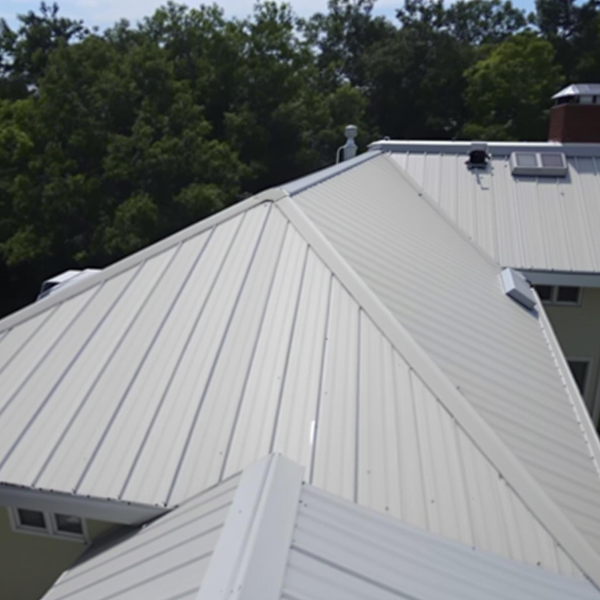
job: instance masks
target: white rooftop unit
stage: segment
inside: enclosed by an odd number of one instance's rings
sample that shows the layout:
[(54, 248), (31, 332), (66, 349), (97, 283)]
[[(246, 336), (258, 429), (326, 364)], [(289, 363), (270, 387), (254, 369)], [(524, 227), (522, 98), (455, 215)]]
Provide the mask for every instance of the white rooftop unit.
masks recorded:
[(91, 269), (77, 270), (68, 270), (60, 274), (45, 280), (42, 285), (37, 300), (40, 300), (53, 293), (59, 289), (71, 284), (76, 280), (79, 282), (84, 279), (100, 271), (98, 269), (89, 268)]

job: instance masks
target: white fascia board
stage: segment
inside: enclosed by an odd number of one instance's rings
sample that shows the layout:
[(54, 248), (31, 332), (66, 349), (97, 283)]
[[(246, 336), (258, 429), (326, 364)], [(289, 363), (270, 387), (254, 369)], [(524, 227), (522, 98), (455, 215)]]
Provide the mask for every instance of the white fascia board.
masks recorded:
[(363, 163), (374, 158), (380, 154), (379, 150), (370, 150), (351, 159), (339, 163), (292, 181), (280, 187), (291, 196), (298, 194), (313, 186), (338, 175)]
[[(558, 142), (487, 142), (487, 152), (493, 156), (507, 156), (516, 151), (523, 150), (531, 152), (558, 153), (564, 153), (568, 157), (574, 156), (589, 157), (600, 157), (600, 144), (580, 144), (573, 143), (562, 144)], [(382, 152), (400, 153), (437, 154), (462, 154), (467, 155), (472, 148), (472, 141), (462, 141), (458, 142), (446, 141), (406, 141), (380, 140), (369, 144), (369, 150), (378, 150)]]
[(71, 515), (85, 518), (127, 525), (139, 525), (164, 514), (169, 511), (165, 507), (86, 496), (75, 495), (59, 492), (22, 487), (0, 483), (0, 506), (4, 506)]
[(284, 191), (278, 188), (271, 188), (257, 195), (240, 202), (135, 253), (69, 286), (62, 287), (54, 293), (0, 320), (0, 332), (11, 328), (23, 321), (31, 318), (42, 312), (107, 280), (138, 264), (142, 263), (156, 255), (190, 238), (214, 227), (260, 204), (267, 202), (275, 202), (287, 195)]
[(574, 411), (587, 443), (591, 459), (600, 478), (600, 441), (588, 410), (573, 376), (544, 307), (536, 291), (532, 288), (537, 304), (537, 308), (540, 326), (550, 349)]
[(518, 269), (532, 285), (567, 286), (589, 288), (600, 288), (600, 272), (553, 271), (546, 270), (524, 269)]
[(304, 237), (315, 252), (332, 271), (340, 282), (390, 342), (443, 405), (539, 521), (589, 579), (600, 588), (600, 557), (535, 480), (521, 462), (506, 445), (414, 338), (356, 273), (301, 209), (293, 199), (289, 198), (278, 201), (277, 206)]
[(282, 587), (300, 499), (304, 468), (277, 454), (267, 456), (244, 470), (229, 513), (196, 600), (279, 600)]

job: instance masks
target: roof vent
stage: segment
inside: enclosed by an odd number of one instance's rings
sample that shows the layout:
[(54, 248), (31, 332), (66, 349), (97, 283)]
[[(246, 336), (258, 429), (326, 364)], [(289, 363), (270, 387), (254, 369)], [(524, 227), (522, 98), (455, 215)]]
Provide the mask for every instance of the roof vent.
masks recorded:
[(532, 309), (536, 303), (534, 295), (528, 282), (522, 274), (510, 268), (505, 268), (501, 274), (502, 283), (505, 294), (523, 306), (528, 309)]
[(471, 148), (469, 152), (469, 158), (466, 164), (469, 169), (476, 168), (484, 168), (488, 165), (489, 155), (487, 151), (487, 143), (481, 142), (474, 142), (471, 144)]
[(355, 157), (357, 153), (358, 146), (356, 144), (354, 140), (358, 134), (358, 128), (354, 125), (348, 125), (345, 129), (345, 133), (346, 141), (345, 145), (338, 148), (336, 159), (336, 163), (340, 163), (340, 152), (342, 153), (341, 162)]
[(99, 269), (86, 269), (84, 270), (68, 270), (58, 275), (44, 281), (41, 287), (37, 300), (41, 300), (45, 297), (50, 295), (61, 288), (74, 282), (75, 278), (79, 280), (86, 278), (95, 273), (99, 272)]
[(510, 159), (511, 171), (513, 175), (546, 176), (552, 177), (565, 176), (568, 170), (565, 154), (556, 152), (534, 152), (518, 151), (511, 154)]

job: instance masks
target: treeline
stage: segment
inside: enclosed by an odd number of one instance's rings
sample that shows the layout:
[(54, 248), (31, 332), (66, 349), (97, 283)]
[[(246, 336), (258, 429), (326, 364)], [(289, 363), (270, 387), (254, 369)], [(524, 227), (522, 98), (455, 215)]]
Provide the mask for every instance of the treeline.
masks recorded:
[(192, 8), (170, 3), (135, 26), (123, 20), (105, 31), (90, 30), (83, 22), (63, 18), (55, 4), (19, 17), (15, 30), (0, 20), (0, 315), (33, 300), (41, 280), (71, 267), (102, 266), (250, 194), (332, 163), (346, 123), (359, 125), (361, 147), (378, 137), (421, 138), (545, 139), (549, 98), (566, 82), (600, 80), (600, 10), (598, 0), (537, 0), (535, 13), (528, 14), (501, 0), (457, 1), (448, 5), (436, 0), (405, 0), (393, 22), (374, 15), (372, 0), (331, 0), (327, 12), (300, 20), (289, 6), (261, 2), (247, 19), (227, 19), (217, 5)]

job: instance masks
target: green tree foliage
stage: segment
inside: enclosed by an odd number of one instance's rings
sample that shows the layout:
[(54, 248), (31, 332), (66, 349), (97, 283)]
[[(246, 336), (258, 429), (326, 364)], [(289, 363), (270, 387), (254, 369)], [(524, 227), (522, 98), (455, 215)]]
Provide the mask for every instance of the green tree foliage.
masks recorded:
[(374, 0), (329, 0), (327, 11), (299, 20), (289, 5), (260, 1), (248, 18), (227, 19), (217, 5), (192, 8), (170, 2), (134, 26), (122, 20), (103, 32), (88, 29), (82, 21), (63, 18), (54, 3), (20, 16), (16, 29), (0, 19), (0, 315), (32, 300), (41, 281), (68, 268), (99, 267), (247, 196), (332, 163), (346, 123), (359, 125), (359, 146), (383, 135), (402, 138), (450, 138), (473, 136), (494, 139), (543, 139), (550, 96), (567, 80), (597, 80), (600, 72), (600, 11), (597, 0), (538, 0), (535, 13), (528, 16), (505, 0), (460, 0), (445, 4), (440, 0), (400, 0), (395, 22), (373, 14)]
[(563, 80), (559, 65), (554, 64), (554, 51), (551, 43), (530, 33), (521, 33), (505, 40), (494, 48), (486, 57), (478, 61), (466, 71), (467, 86), (465, 97), (472, 116), (471, 122), (465, 126), (466, 137), (484, 139), (514, 139), (543, 140), (547, 130), (547, 112), (548, 100), (559, 87)]

